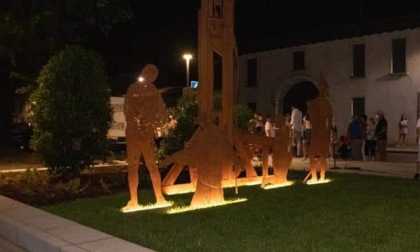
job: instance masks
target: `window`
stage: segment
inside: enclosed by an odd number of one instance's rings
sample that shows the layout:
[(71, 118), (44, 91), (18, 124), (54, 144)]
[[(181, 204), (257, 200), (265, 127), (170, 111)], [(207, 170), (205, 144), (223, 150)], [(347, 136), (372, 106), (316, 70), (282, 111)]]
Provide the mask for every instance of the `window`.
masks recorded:
[(406, 43), (405, 39), (394, 39), (392, 42), (392, 73), (406, 73)]
[(353, 45), (353, 77), (365, 77), (365, 45), (363, 44), (357, 44)]
[(303, 70), (305, 67), (305, 55), (304, 51), (296, 51), (298, 52), (294, 52), (293, 57), (293, 69), (294, 71), (299, 70)]
[(257, 60), (255, 59), (248, 59), (247, 66), (247, 72), (248, 76), (247, 83), (248, 86), (257, 86)]
[(352, 101), (352, 115), (355, 115), (360, 116), (364, 114), (365, 114), (365, 98), (363, 97), (354, 97)]

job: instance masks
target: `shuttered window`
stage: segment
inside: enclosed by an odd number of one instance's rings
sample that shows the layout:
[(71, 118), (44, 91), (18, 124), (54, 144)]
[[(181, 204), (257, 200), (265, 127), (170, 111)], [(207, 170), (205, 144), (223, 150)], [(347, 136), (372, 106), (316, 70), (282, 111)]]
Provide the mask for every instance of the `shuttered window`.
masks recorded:
[(353, 77), (365, 77), (365, 45), (363, 44), (357, 44), (353, 45)]
[(247, 64), (247, 85), (250, 86), (257, 86), (257, 59), (248, 59)]
[(394, 39), (392, 42), (392, 73), (406, 73), (406, 40), (404, 39)]

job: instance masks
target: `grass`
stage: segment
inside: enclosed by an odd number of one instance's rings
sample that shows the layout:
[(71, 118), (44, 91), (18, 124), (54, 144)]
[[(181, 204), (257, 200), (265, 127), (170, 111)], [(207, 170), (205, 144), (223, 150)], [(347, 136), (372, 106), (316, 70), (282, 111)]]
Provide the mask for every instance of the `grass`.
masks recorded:
[[(343, 174), (329, 173), (328, 178), (333, 179), (331, 183), (310, 186), (300, 183), (306, 174), (299, 172), (290, 172), (290, 179), (297, 182), (293, 186), (264, 191), (257, 186), (239, 188), (239, 195), (235, 195), (233, 188), (225, 189), (225, 199), (248, 198), (245, 202), (212, 208), (170, 215), (161, 209), (125, 214), (118, 211), (128, 201), (128, 193), (124, 193), (91, 199), (82, 199), (63, 204), (44, 207), (45, 210), (121, 238), (161, 252), (166, 251), (348, 251), (417, 251), (420, 246), (420, 182), (405, 179), (352, 174)], [(176, 206), (187, 206), (191, 200), (192, 194), (166, 196), (168, 200), (174, 201)], [(153, 194), (151, 190), (141, 190), (139, 194), (144, 204), (153, 202)]]

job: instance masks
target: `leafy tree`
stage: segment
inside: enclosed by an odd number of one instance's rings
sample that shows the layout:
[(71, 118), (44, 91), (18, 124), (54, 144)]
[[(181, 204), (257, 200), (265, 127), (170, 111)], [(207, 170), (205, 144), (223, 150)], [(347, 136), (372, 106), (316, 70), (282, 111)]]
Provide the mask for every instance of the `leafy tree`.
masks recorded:
[[(56, 53), (66, 45), (73, 44), (88, 45), (94, 35), (107, 35), (115, 25), (132, 19), (132, 0), (11, 0), (0, 0), (0, 72), (4, 73), (1, 69), (7, 69), (7, 79), (0, 80), (0, 125), (2, 132), (9, 136), (12, 118), (13, 104), (20, 102), (22, 107), (31, 92), (37, 88), (35, 80), (41, 69), (52, 55)], [(7, 68), (10, 64), (11, 68)]]
[(160, 156), (169, 155), (184, 148), (184, 142), (188, 141), (194, 133), (197, 127), (195, 123), (198, 113), (198, 105), (196, 101), (196, 94), (183, 94), (178, 101), (175, 109), (170, 112), (177, 119), (177, 124), (175, 128), (171, 130), (168, 134), (164, 139), (164, 143), (160, 151)]
[(249, 108), (245, 106), (239, 105), (235, 107), (234, 114), (234, 119), (235, 127), (241, 130), (246, 130), (247, 132), (250, 128), (250, 120), (252, 119), (253, 115), (253, 111)]
[(62, 176), (67, 175), (78, 175), (81, 170), (90, 166), (95, 158), (99, 158), (105, 155), (107, 146), (107, 134), (112, 121), (112, 109), (110, 103), (110, 91), (108, 86), (103, 62), (100, 56), (79, 46), (69, 46), (51, 58), (49, 62), (43, 68), (37, 80), (39, 87), (31, 96), (31, 103), (33, 107), (33, 120), (35, 127), (33, 142), (33, 148), (37, 150), (48, 168), (55, 173)]
[(34, 83), (28, 81), (33, 80), (50, 56), (69, 44), (84, 44), (88, 43), (91, 37), (95, 32), (107, 35), (117, 23), (123, 22), (132, 19), (132, 13), (130, 0), (41, 0), (34, 1), (19, 0), (1, 0), (5, 2), (0, 5), (0, 47), (4, 48), (3, 53), (10, 56), (14, 65), (14, 72), (12, 76), (20, 80), (21, 84), (29, 85)]

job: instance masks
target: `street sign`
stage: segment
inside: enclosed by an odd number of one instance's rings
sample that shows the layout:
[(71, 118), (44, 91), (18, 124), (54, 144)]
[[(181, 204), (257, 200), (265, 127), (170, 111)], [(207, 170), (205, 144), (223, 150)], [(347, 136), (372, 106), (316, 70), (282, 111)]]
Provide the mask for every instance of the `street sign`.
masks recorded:
[(191, 81), (190, 87), (193, 88), (197, 88), (199, 84), (199, 82), (197, 81)]

